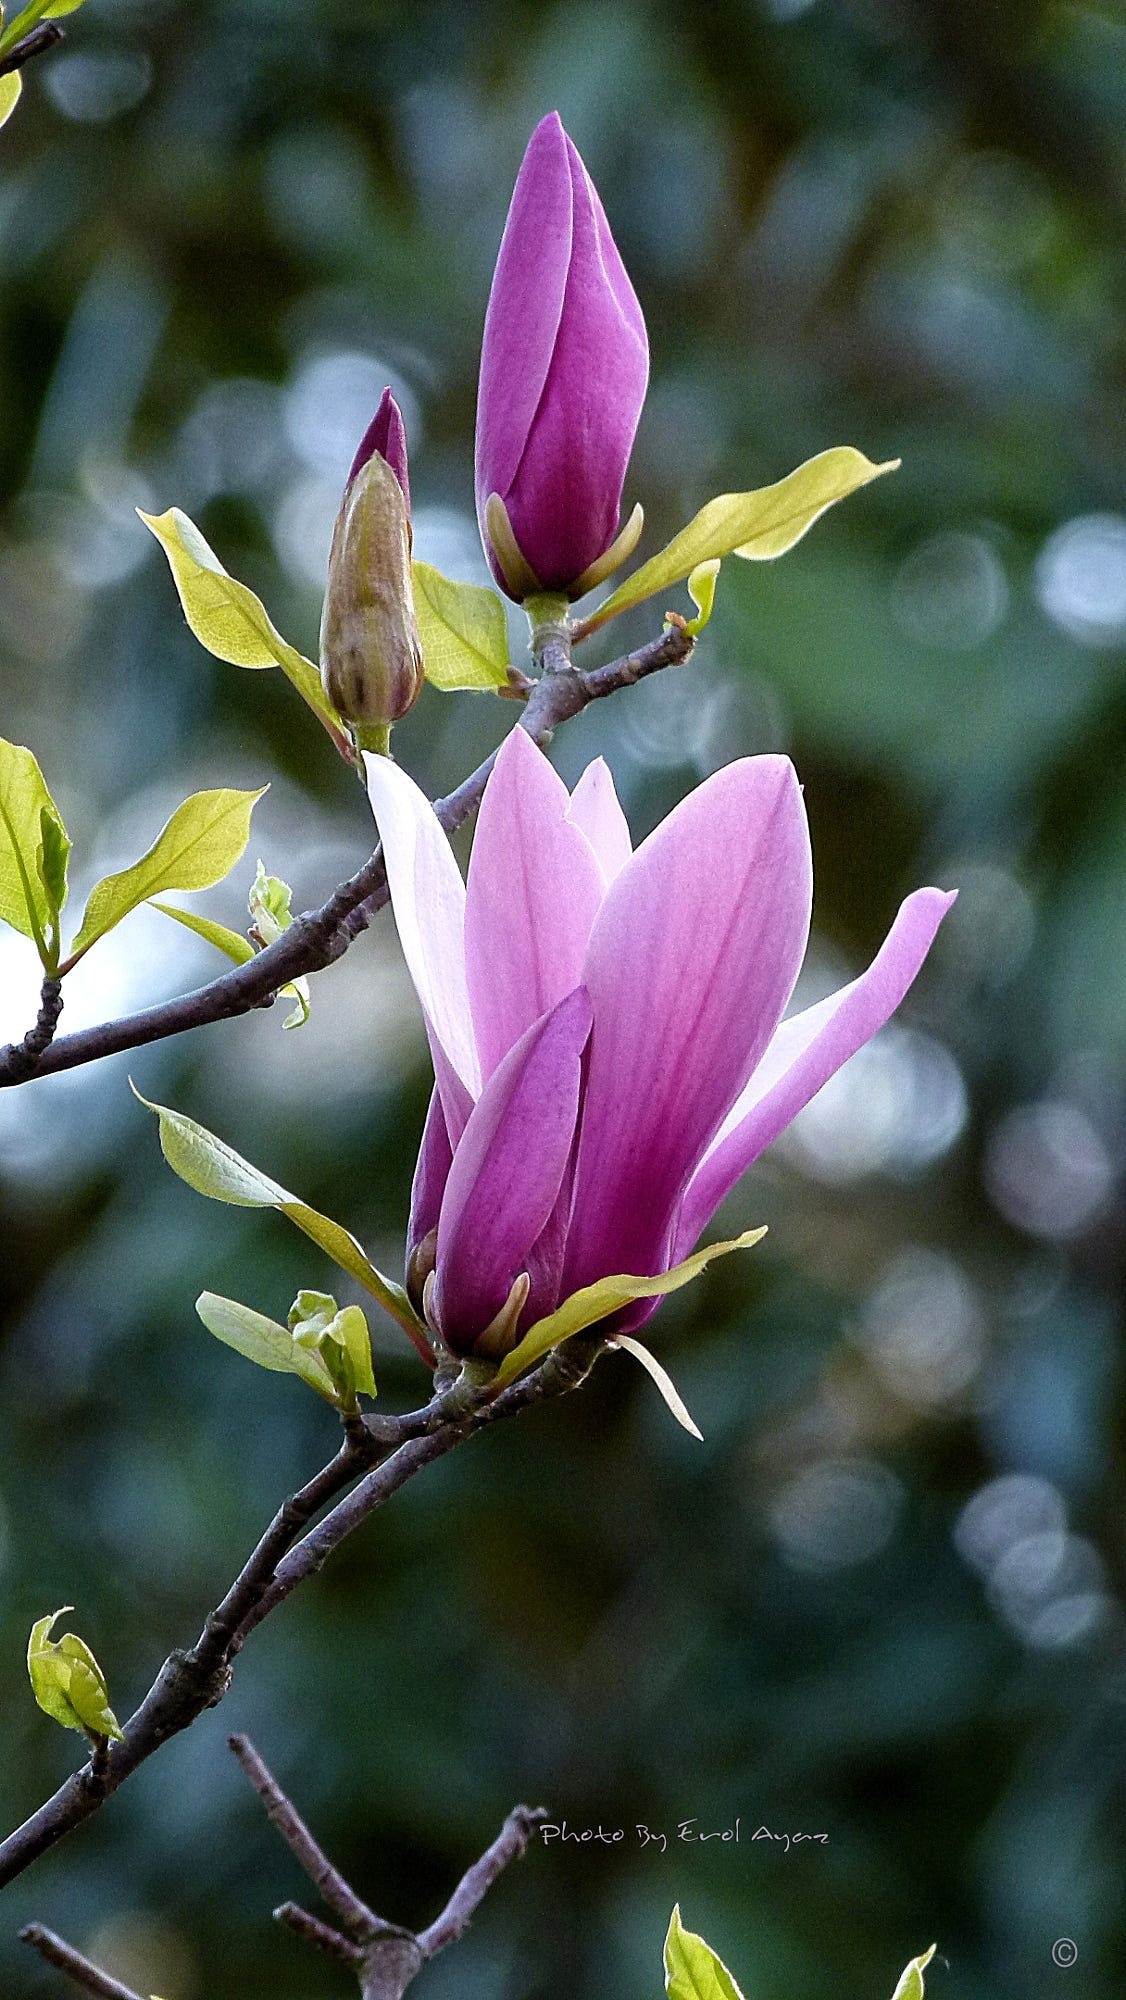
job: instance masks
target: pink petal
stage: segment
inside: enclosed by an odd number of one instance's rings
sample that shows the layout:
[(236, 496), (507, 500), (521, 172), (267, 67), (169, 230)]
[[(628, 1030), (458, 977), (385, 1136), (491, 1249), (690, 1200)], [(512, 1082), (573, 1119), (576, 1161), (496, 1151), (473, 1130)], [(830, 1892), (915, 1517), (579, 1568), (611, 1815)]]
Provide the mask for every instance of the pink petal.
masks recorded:
[(652, 1275), (666, 1266), (674, 1216), (689, 1176), (765, 1048), (787, 1003), (805, 947), (811, 902), (811, 864), (804, 806), (792, 766), (786, 758), (767, 756), (734, 762), (705, 781), (650, 835), (607, 893), (591, 939), (584, 974), (594, 1012), (564, 1291), (616, 1272)]
[(471, 1114), (451, 1167), (439, 1220), (434, 1312), (445, 1339), (457, 1353), (468, 1351), (506, 1301), (515, 1278), (528, 1267), (534, 1247), (551, 1218), (569, 1162), (579, 1101), (582, 1053), (590, 1033), (591, 1011), (588, 995), (580, 987), (529, 1029), (491, 1076)]
[(439, 1092), (436, 1085), (432, 1091), (412, 1185), (410, 1216), (407, 1234), (407, 1262), (414, 1249), (430, 1231), (437, 1226), (442, 1200), (452, 1161), (452, 1150)]
[(517, 179), (496, 264), (483, 333), (476, 433), (476, 489), (479, 516), (492, 491), (506, 497), (522, 455), (541, 397), (555, 347), (571, 255), (572, 195), (568, 142), (557, 112), (544, 117), (531, 136)]
[(483, 797), (470, 862), (465, 917), (465, 956), (470, 1001), (483, 1078), (487, 1078), (527, 1028), (579, 984), (586, 947), (604, 892), (603, 876), (589, 841), (568, 818), (570, 800), (565, 785), (523, 729), (516, 727), (502, 745)]
[(596, 854), (606, 883), (610, 883), (632, 857), (632, 844), (628, 824), (618, 798), (611, 773), (604, 759), (600, 757), (587, 766), (572, 794), (567, 818), (583, 832)]
[[(464, 937), (465, 889), (450, 844), (428, 800), (407, 774), (387, 757), (365, 754), (369, 796), (379, 829), (396, 921), (404, 956), (426, 1019), (434, 1054), (436, 1075), (452, 1137), (461, 1129), (465, 1114), (464, 1091), (474, 1100), (480, 1090), (480, 1068), (474, 1039), (465, 972)], [(460, 1093), (451, 1086), (450, 1071), (463, 1088)]]
[(684, 1257), (739, 1178), (832, 1076), (886, 1023), (917, 976), (954, 894), (923, 887), (905, 900), (881, 949), (866, 972), (844, 988), (780, 1025), (753, 1075), (723, 1123), (690, 1184), (677, 1229), (673, 1260)]

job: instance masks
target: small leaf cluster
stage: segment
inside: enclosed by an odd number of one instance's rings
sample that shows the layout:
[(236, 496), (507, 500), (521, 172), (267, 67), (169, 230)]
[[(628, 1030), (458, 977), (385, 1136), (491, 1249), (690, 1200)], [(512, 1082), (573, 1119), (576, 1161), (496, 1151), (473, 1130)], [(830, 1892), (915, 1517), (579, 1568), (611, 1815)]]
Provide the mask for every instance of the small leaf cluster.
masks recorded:
[(78, 963), (88, 950), (137, 907), (169, 890), (191, 891), (211, 886), (228, 875), (246, 848), (252, 809), (266, 788), (250, 792), (225, 788), (194, 793), (177, 808), (141, 859), (94, 884), (81, 923), (65, 958), (62, 951), (62, 913), (66, 905), (71, 844), (63, 819), (32, 750), (0, 738), (0, 918), (34, 942), (47, 977), (62, 977)]
[(32, 1626), (27, 1653), (28, 1674), (37, 1705), (62, 1726), (84, 1735), (96, 1745), (108, 1739), (120, 1740), (123, 1734), (110, 1706), (105, 1678), (90, 1648), (77, 1634), (67, 1633), (57, 1640), (50, 1636), (57, 1621), (74, 1607), (65, 1606), (40, 1619)]

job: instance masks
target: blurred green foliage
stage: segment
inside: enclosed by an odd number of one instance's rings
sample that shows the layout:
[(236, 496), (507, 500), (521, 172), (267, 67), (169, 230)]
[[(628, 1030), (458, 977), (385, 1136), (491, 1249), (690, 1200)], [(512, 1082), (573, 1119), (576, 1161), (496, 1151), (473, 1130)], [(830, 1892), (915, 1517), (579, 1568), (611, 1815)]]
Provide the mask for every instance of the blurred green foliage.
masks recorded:
[[(768, 1220), (763, 1250), (718, 1266), (662, 1311), (657, 1344), (706, 1435), (695, 1445), (623, 1355), (602, 1363), (583, 1395), (484, 1436), (413, 1484), (247, 1647), (230, 1697), (2, 1899), (0, 1988), (15, 2000), (58, 1990), (13, 1938), (35, 1916), (169, 2000), (346, 1990), (268, 1920), (297, 1877), (223, 1747), (229, 1728), (248, 1730), (363, 1893), (390, 1916), (425, 1921), (516, 1799), (547, 1800), (570, 1830), (625, 1828), (621, 1843), (555, 1841), (507, 1878), (425, 1991), (542, 2000), (650, 2000), (674, 1900), (759, 2000), (882, 1994), (921, 1937), (940, 1939), (929, 1985), (965, 2000), (1040, 2000), (1057, 1979), (1088, 2000), (1121, 1992), (1123, 1732), (1121, 1285), (1126, 977), (1126, 398), (1122, 314), (1126, 21), (1112, 0), (617, 0), (306, 4), (280, 0), (93, 0), (34, 69), (0, 144), (0, 730), (34, 746), (75, 841), (75, 894), (135, 857), (188, 789), (273, 782), (254, 822), (260, 853), (308, 906), (367, 853), (371, 826), (356, 785), (282, 678), (213, 662), (186, 632), (163, 561), (132, 510), (184, 506), (293, 642), (310, 651), (341, 476), (386, 380), (407, 412), (419, 556), (484, 582), (470, 506), (475, 354), (509, 188), (534, 119), (557, 104), (600, 186), (651, 326), (654, 378), (626, 496), (645, 501), (647, 556), (713, 493), (771, 481), (818, 448), (846, 441), (904, 468), (838, 509), (777, 566), (727, 565), (698, 661), (581, 716), (556, 746), (566, 776), (605, 750), (638, 831), (730, 755), (787, 746), (805, 779), (818, 873), (817, 963), (827, 983), (875, 948), (901, 894), (923, 880), (961, 884), (961, 898), (906, 1009), (731, 1200), (722, 1233)], [(192, 1311), (204, 1286), (278, 1315), (329, 1267), (278, 1218), (203, 1203), (167, 1171), (118, 1063), (1, 1094), (0, 1818), (14, 1824), (72, 1767), (73, 1745), (30, 1700), (23, 1655), (32, 1618), (69, 1600), (125, 1714), (171, 1646), (189, 1640), (277, 1501), (332, 1449), (333, 1413), (211, 1342)], [(279, 1008), (133, 1057), (139, 1088), (202, 1119), (396, 1270), (428, 1067), (388, 919), (315, 983), (309, 1026), (284, 1036)], [(141, 911), (67, 981), (71, 1026), (212, 975), (206, 944)], [(512, 720), (506, 704), (426, 691), (395, 748), (426, 785), (446, 789)], [(34, 1018), (35, 952), (0, 938), (5, 1035)], [(423, 1371), (390, 1326), (375, 1335), (384, 1406), (420, 1395)], [(241, 930), (256, 851), (198, 906)], [(591, 657), (651, 632), (658, 606), (592, 641)], [(1051, 1967), (1060, 1934), (1079, 1945), (1074, 1974)], [(677, 1840), (734, 1826), (740, 1842)], [(751, 1838), (824, 1831), (827, 1844)]]

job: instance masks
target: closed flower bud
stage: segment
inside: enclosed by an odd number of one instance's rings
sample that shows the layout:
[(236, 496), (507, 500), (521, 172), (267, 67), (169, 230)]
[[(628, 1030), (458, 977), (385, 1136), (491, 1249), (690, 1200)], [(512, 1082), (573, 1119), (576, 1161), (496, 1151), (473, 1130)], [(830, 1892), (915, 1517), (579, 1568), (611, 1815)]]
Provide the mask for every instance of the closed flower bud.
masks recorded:
[(341, 715), (354, 724), (361, 747), (384, 750), (390, 725), (407, 713), (420, 693), (423, 680), (422, 652), (415, 618), (411, 577), (412, 538), (405, 434), (401, 414), (388, 388), (357, 453), (334, 530), (320, 633), (321, 672), (326, 694)]
[(618, 534), (623, 484), (648, 382), (648, 344), (643, 316), (590, 176), (556, 113), (543, 119), (531, 138), (516, 184), (493, 281), (483, 339), (476, 434), (476, 491), (478, 518), (487, 557), (498, 582), (517, 601), (539, 591), (583, 595), (629, 554), (641, 533), (640, 507)]

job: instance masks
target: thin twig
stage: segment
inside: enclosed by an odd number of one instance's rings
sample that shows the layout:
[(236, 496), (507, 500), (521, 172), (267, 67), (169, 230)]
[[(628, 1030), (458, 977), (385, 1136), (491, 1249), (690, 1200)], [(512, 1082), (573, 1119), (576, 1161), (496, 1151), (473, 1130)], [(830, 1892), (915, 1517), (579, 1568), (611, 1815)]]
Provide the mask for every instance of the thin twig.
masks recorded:
[(417, 1939), (425, 1958), (431, 1958), (460, 1938), (486, 1895), (504, 1870), (514, 1861), (523, 1856), (536, 1830), (550, 1818), (549, 1810), (519, 1805), (512, 1810), (497, 1837), (482, 1857), (466, 1872), (442, 1913)]
[(357, 1965), (364, 1959), (363, 1947), (353, 1943), (340, 1932), (292, 1901), (288, 1901), (275, 1908), (273, 1915), (275, 1920), (285, 1925), (317, 1949), (353, 1966)]
[(323, 1898), (343, 1920), (357, 1943), (366, 1943), (381, 1927), (379, 1921), (330, 1861), (289, 1798), (245, 1735), (232, 1735), (228, 1740), (230, 1749), (264, 1804), (269, 1819)]
[(63, 29), (56, 22), (41, 22), (10, 48), (0, 59), (0, 76), (19, 70), (36, 57), (61, 42), (65, 37)]
[[(286, 983), (321, 970), (337, 960), (389, 899), (386, 875), (378, 848), (357, 873), (342, 884), (319, 910), (299, 916), (280, 939), (245, 964), (234, 967), (205, 986), (119, 1020), (60, 1037), (38, 1059), (32, 1074), (45, 1077), (261, 1007)], [(686, 662), (694, 649), (695, 639), (675, 624), (645, 648), (587, 673), (568, 666), (546, 674), (534, 685), (519, 723), (542, 748), (548, 745), (556, 728), (591, 703), (666, 667)], [(434, 805), (445, 831), (454, 832), (476, 811), (495, 758), (494, 752), (455, 790)], [(29, 1081), (22, 1068), (19, 1043), (0, 1051), (0, 1088)]]
[(54, 1933), (39, 1924), (29, 1924), (19, 1932), (21, 1940), (39, 1952), (44, 1959), (65, 1973), (82, 1989), (102, 2000), (144, 2000), (136, 1991), (106, 1974)]

